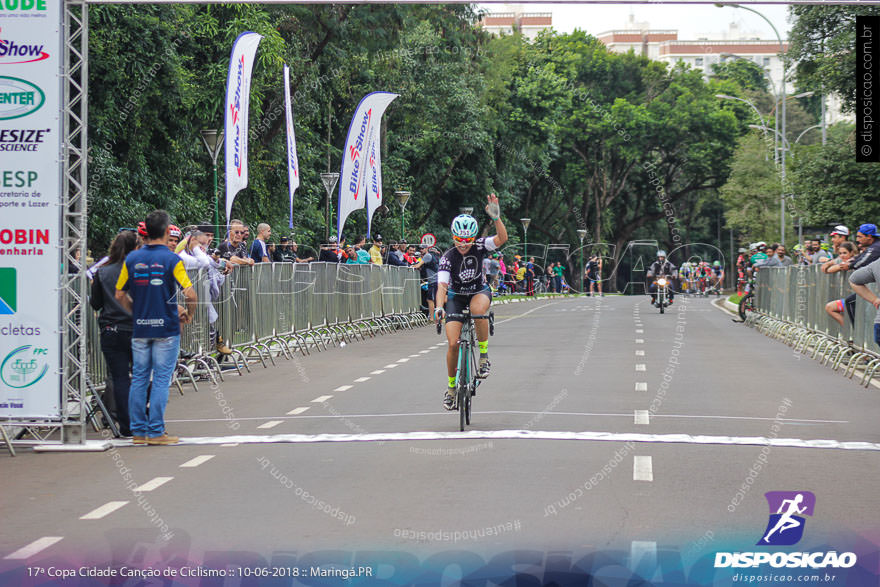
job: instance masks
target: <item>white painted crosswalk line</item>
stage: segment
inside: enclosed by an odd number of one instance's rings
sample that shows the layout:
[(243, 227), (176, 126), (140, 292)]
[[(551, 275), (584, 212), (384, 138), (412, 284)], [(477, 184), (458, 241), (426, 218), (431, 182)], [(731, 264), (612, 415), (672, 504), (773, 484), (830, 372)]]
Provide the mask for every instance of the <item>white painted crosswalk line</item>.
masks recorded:
[(280, 420), (272, 420), (274, 421), (269, 421), (258, 426), (257, 428), (260, 429), (269, 429), (274, 427), (282, 423), (282, 421)]
[(288, 414), (286, 415), (298, 415), (302, 413), (303, 413), (309, 409), (309, 407), (299, 407), (286, 413)]
[(29, 558), (50, 547), (63, 539), (64, 537), (50, 536), (40, 538), (29, 544), (4, 557), (7, 560), (23, 560)]
[(352, 388), (354, 386), (350, 385), (342, 385), (333, 390), (336, 392), (343, 392), (348, 390)]
[(641, 456), (635, 455), (633, 463), (633, 479), (636, 481), (653, 481), (652, 458), (651, 456)]
[(634, 424), (639, 425), (649, 425), (649, 412), (646, 410), (635, 410), (634, 415)]
[(332, 395), (322, 395), (310, 401), (313, 403), (321, 403), (325, 402), (333, 397)]
[(157, 477), (132, 490), (135, 492), (145, 492), (152, 491), (163, 485), (173, 479), (173, 477)]
[(645, 392), (648, 391), (647, 382), (636, 382), (635, 385), (635, 391), (641, 391)]
[(212, 459), (216, 455), (200, 455), (180, 465), (180, 468), (194, 468), (199, 466)]
[(129, 503), (128, 501), (112, 501), (80, 517), (79, 519), (84, 520), (100, 519), (119, 509)]

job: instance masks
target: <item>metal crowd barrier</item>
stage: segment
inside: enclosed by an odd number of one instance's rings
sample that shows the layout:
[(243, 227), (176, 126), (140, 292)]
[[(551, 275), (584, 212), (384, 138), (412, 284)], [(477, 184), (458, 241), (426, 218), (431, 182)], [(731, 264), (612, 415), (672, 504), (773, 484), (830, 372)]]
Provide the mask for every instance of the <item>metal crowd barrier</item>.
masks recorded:
[[(328, 343), (336, 344), (398, 329), (427, 324), (427, 319), (421, 311), (418, 272), (412, 268), (365, 265), (345, 265), (318, 262), (309, 264), (278, 263), (236, 267), (218, 287), (219, 295), (211, 299), (211, 276), (204, 270), (188, 272), (199, 299), (194, 320), (181, 328), (181, 357), (174, 381), (182, 394), (181, 381), (189, 382), (198, 390), (196, 379), (207, 379), (215, 384), (224, 378), (215, 348), (217, 334), (233, 350), (228, 362), (241, 374), (250, 370), (250, 363), (258, 362), (266, 367), (280, 356), (290, 359), (297, 350), (305, 356), (313, 350), (326, 350)], [(107, 377), (107, 370), (100, 349), (100, 337), (95, 313), (89, 312), (87, 327), (89, 351), (88, 375), (97, 387), (102, 387)], [(213, 305), (219, 318), (213, 325), (209, 319), (209, 305)]]
[[(758, 271), (755, 288), (755, 315), (749, 318), (749, 323), (765, 334), (783, 341), (797, 351), (830, 365), (835, 371), (845, 365), (844, 374), (851, 379), (858, 369), (862, 369), (861, 384), (867, 388), (876, 370), (880, 369), (880, 348), (874, 340), (874, 320), (876, 312), (873, 306), (857, 295), (855, 302), (854, 320), (850, 320), (847, 308), (842, 314), (844, 321), (843, 328), (825, 311), (827, 302), (844, 299), (854, 294), (847, 280), (850, 272), (822, 273), (820, 266), (790, 266), (782, 268), (763, 268)], [(870, 287), (876, 294), (879, 287), (873, 283)]]

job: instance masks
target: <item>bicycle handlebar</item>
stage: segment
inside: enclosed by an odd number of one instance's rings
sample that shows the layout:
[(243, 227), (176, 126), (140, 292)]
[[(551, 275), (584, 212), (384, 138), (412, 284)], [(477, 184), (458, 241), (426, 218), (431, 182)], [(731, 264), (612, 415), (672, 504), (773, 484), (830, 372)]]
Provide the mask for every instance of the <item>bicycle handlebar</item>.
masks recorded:
[[(472, 319), (487, 319), (494, 322), (494, 314), (484, 315), (474, 315), (458, 313), (453, 313), (451, 314), (445, 314), (447, 322), (449, 317), (458, 318), (464, 318), (469, 317)], [(442, 325), (443, 324), (442, 320), (438, 320), (436, 328), (438, 336), (441, 333)]]

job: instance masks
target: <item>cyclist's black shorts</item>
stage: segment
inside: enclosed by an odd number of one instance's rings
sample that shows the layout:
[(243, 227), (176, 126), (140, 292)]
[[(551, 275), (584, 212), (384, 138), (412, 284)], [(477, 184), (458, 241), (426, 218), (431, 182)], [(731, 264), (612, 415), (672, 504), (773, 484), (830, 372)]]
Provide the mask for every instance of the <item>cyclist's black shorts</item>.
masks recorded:
[(465, 308), (470, 308), (470, 302), (473, 297), (479, 295), (485, 295), (491, 302), (492, 296), (491, 289), (486, 285), (481, 289), (472, 293), (460, 293), (449, 291), (445, 307), (447, 315), (447, 322), (464, 322), (464, 318), (458, 317), (451, 317), (450, 314), (461, 314)]

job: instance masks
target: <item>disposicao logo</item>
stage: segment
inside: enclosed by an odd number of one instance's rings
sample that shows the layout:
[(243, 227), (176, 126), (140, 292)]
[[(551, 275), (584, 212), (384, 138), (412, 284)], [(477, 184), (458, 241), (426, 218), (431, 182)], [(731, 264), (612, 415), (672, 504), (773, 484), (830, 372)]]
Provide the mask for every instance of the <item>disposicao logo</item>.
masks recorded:
[(45, 60), (49, 58), (49, 54), (43, 50), (44, 45), (40, 44), (28, 44), (16, 43), (15, 41), (4, 39), (2, 35), (2, 29), (0, 29), (0, 65), (6, 65), (30, 63)]
[(815, 495), (811, 492), (807, 491), (787, 492), (782, 490), (764, 493), (770, 507), (770, 514), (768, 524), (763, 536), (756, 545), (790, 546), (799, 542), (803, 535), (806, 521), (803, 516), (813, 516), (816, 500)]
[(0, 315), (11, 315), (16, 313), (17, 309), (17, 276), (15, 268), (0, 268)]
[[(765, 493), (770, 511), (768, 524), (756, 546), (790, 546), (798, 543), (803, 537), (806, 520), (803, 516), (813, 516), (817, 497), (810, 491), (773, 491)], [(850, 552), (820, 551), (818, 552), (716, 552), (714, 564), (714, 568), (757, 568), (765, 564), (773, 568), (851, 568), (857, 563), (857, 554)]]
[(9, 120), (27, 116), (40, 109), (45, 104), (45, 94), (39, 87), (32, 83), (22, 79), (8, 76), (0, 76), (0, 120)]

